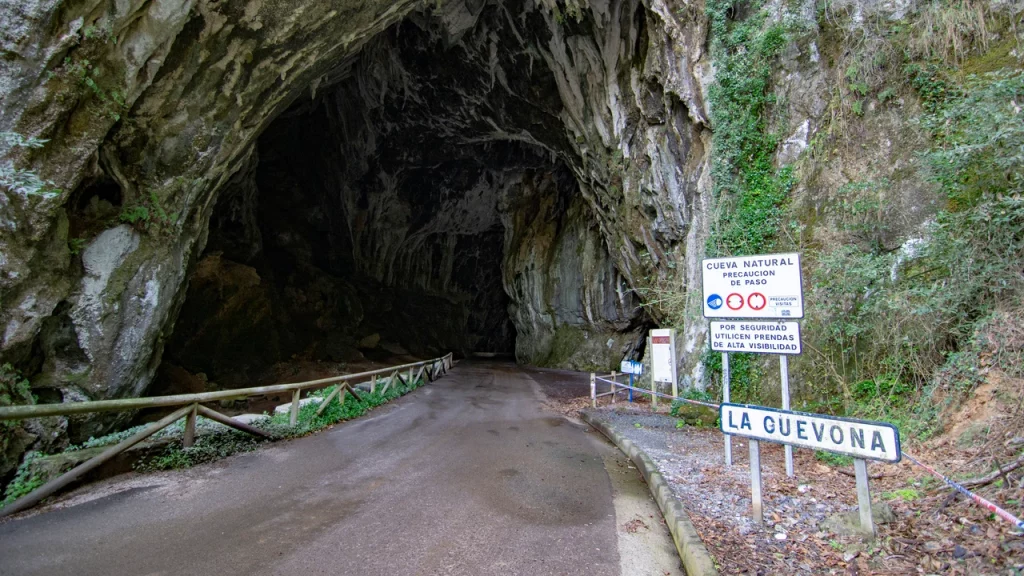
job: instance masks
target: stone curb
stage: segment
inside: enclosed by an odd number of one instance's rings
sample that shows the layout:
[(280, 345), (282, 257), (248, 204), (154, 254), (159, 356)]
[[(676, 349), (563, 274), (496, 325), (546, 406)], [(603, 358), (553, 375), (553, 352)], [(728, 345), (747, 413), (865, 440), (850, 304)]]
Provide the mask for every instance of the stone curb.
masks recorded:
[(639, 469), (662, 513), (676, 546), (677, 551), (688, 576), (719, 576), (714, 561), (702, 541), (682, 504), (673, 495), (667, 483), (650, 457), (629, 440), (589, 414), (581, 411), (582, 420), (606, 436), (624, 453), (628, 456)]

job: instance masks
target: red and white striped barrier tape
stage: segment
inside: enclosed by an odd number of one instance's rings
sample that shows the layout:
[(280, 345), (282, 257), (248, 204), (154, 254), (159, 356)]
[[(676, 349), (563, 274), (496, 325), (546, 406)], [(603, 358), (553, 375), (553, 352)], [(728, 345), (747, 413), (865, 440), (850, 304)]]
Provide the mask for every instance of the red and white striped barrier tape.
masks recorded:
[(1024, 522), (1009, 512), (988, 500), (972, 492), (965, 487), (949, 478), (905, 452), (902, 452), (903, 456), (942, 480), (948, 485), (960, 493), (1012, 524), (1021, 531), (1024, 531)]
[(652, 391), (648, 389), (644, 389), (631, 386), (613, 381), (600, 377), (595, 377), (595, 380), (628, 390), (632, 390), (644, 394), (653, 395), (673, 401), (678, 401), (706, 407), (716, 410), (720, 408), (719, 404), (710, 403), (689, 399), (676, 397), (666, 394)]

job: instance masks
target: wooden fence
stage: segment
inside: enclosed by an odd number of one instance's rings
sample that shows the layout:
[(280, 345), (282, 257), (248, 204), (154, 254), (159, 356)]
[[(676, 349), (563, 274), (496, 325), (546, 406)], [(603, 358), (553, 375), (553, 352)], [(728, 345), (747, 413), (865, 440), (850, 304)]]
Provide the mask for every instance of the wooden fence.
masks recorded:
[(399, 381), (404, 385), (425, 377), (431, 382), (451, 369), (453, 360), (451, 352), (443, 357), (370, 371), (296, 383), (192, 394), (97, 401), (0, 407), (0, 420), (13, 420), (103, 412), (181, 406), (178, 410), (147, 426), (134, 435), (52, 480), (0, 510), (0, 518), (28, 509), (119, 454), (181, 419), (187, 419), (182, 441), (184, 447), (192, 446), (195, 439), (196, 418), (200, 415), (230, 427), (258, 436), (272, 438), (267, 432), (210, 409), (202, 404), (216, 401), (233, 400), (291, 392), (290, 425), (297, 425), (302, 390), (340, 383), (344, 383), (322, 401), (317, 416), (321, 414), (336, 396), (342, 404), (346, 393), (360, 399), (353, 385), (354, 381), (364, 381), (368, 378), (372, 394), (381, 383), (383, 394)]

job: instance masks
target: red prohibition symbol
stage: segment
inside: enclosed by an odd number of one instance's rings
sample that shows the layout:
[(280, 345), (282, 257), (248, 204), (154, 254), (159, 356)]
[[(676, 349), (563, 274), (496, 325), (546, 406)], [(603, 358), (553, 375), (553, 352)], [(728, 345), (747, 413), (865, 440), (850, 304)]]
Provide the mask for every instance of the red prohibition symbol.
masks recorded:
[(726, 299), (726, 305), (732, 310), (739, 310), (743, 307), (744, 303), (744, 298), (739, 293), (733, 293), (728, 295)]
[(757, 311), (764, 309), (767, 303), (767, 300), (764, 295), (760, 293), (754, 292), (748, 297), (747, 302), (748, 305), (752, 310)]

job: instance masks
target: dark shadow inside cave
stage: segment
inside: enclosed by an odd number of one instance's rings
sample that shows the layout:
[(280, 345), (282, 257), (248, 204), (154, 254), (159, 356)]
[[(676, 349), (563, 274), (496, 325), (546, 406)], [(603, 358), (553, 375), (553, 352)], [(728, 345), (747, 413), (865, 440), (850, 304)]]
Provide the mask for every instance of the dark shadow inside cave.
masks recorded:
[(568, 142), (561, 116), (564, 108), (552, 70), (523, 55), (514, 56), (496, 71), (491, 45), (515, 42), (498, 6), (491, 6), (456, 44), (427, 17), (410, 18), (369, 42), (356, 57), (341, 63), (267, 126), (241, 169), (221, 189), (211, 217), (206, 247), (190, 277), (189, 286), (155, 387), (159, 393), (204, 388), (207, 381), (230, 387), (273, 379), (271, 366), (294, 359), (343, 363), (478, 352), (514, 353), (521, 362), (572, 367), (579, 349), (617, 361), (635, 337), (639, 323), (636, 303), (616, 270), (570, 165), (579, 164), (578, 152)]

